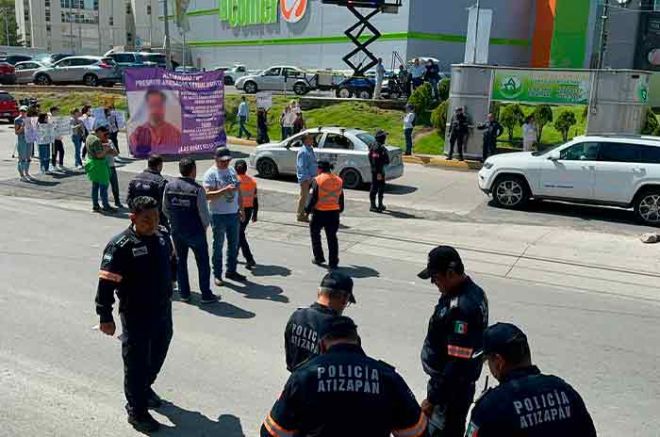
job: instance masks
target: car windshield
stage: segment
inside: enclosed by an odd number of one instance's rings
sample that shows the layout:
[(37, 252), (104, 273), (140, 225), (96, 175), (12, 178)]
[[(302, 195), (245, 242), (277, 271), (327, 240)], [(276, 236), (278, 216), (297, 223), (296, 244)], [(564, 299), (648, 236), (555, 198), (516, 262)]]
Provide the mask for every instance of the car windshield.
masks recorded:
[(532, 156), (543, 156), (548, 154), (554, 150), (558, 149), (560, 147), (564, 145), (562, 144), (557, 146), (548, 148), (542, 151), (536, 151), (532, 152)]
[(356, 135), (361, 141), (368, 145), (372, 145), (371, 144), (376, 142), (376, 140), (374, 136), (368, 133), (361, 133)]
[(166, 59), (165, 55), (159, 54), (142, 54), (141, 57), (143, 61), (152, 62), (160, 64), (164, 64), (166, 63)]
[(0, 93), (0, 101), (11, 101), (15, 99), (10, 95), (11, 94), (6, 93)]

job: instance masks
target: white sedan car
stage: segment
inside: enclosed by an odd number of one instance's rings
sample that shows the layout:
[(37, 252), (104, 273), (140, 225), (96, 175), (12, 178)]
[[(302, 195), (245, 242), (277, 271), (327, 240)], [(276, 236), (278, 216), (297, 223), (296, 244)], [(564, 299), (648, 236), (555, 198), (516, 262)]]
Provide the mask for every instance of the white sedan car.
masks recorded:
[[(371, 134), (365, 131), (356, 129), (346, 129), (335, 127), (321, 127), (313, 129), (309, 129), (278, 143), (271, 143), (258, 146), (255, 152), (250, 155), (250, 166), (256, 168), (260, 176), (267, 178), (275, 178), (280, 175), (296, 175), (296, 166), (297, 154), (303, 143), (303, 137), (307, 132), (314, 137), (315, 151), (318, 160), (326, 160), (334, 163), (334, 172), (342, 177), (345, 187), (351, 189), (358, 188), (364, 184), (371, 183), (371, 173), (368, 155), (369, 145), (376, 140)], [(401, 177), (404, 171), (402, 153), (399, 148), (388, 146), (390, 164), (385, 171), (387, 180), (391, 180)]]

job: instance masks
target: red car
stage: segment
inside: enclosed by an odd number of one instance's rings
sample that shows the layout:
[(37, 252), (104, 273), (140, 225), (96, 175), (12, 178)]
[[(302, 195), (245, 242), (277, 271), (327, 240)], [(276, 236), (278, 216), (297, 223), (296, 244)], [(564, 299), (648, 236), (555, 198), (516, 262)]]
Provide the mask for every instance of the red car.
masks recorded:
[(5, 84), (16, 84), (16, 75), (14, 66), (6, 62), (0, 62), (0, 83)]
[(18, 103), (12, 95), (5, 91), (0, 91), (0, 118), (6, 118), (11, 124), (19, 114), (19, 110)]

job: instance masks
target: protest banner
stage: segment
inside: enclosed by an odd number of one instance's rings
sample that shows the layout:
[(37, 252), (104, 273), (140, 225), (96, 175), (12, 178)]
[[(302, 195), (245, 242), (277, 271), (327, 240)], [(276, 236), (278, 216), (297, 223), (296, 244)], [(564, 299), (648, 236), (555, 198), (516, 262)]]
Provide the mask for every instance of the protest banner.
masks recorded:
[(38, 140), (37, 125), (37, 117), (28, 117), (25, 121), (25, 137), (27, 143), (34, 143)]
[(53, 123), (54, 135), (57, 137), (61, 137), (70, 136), (72, 133), (71, 121), (69, 117), (54, 117), (51, 119), (52, 125)]
[(93, 133), (95, 128), (96, 121), (95, 117), (91, 116), (81, 118), (85, 127), (89, 133)]
[(156, 68), (126, 69), (125, 80), (129, 110), (131, 117), (127, 123), (127, 129), (130, 151), (135, 157), (145, 157), (152, 153), (164, 155), (204, 154), (212, 153), (218, 147), (226, 145), (224, 102), (224, 87), (222, 73), (218, 71), (183, 74)]
[(93, 108), (92, 111), (92, 116), (94, 119), (94, 128), (101, 126), (107, 126), (109, 123), (105, 113), (105, 108), (101, 107), (99, 108)]
[(51, 144), (54, 140), (54, 132), (53, 125), (49, 123), (37, 123), (36, 129), (37, 135), (35, 142), (37, 144)]
[(272, 99), (272, 93), (268, 92), (258, 92), (256, 95), (256, 106), (259, 110), (259, 108), (269, 110), (271, 109), (273, 104)]

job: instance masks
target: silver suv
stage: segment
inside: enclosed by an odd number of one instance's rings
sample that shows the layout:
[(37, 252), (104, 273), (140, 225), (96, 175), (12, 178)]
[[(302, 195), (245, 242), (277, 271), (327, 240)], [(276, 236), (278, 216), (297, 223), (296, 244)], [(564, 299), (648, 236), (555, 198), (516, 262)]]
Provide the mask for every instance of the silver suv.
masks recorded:
[(63, 59), (50, 66), (41, 68), (34, 72), (33, 77), (34, 84), (43, 85), (73, 83), (80, 83), (90, 86), (95, 86), (104, 85), (111, 86), (121, 81), (121, 74), (117, 65), (112, 59), (107, 57), (85, 56), (72, 56)]

